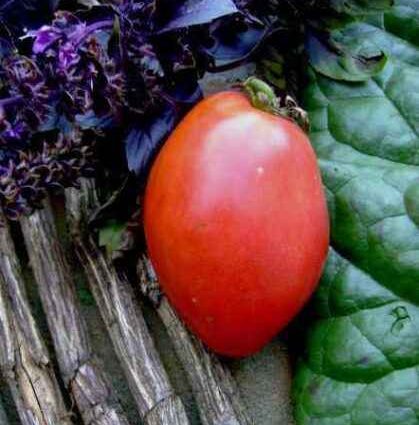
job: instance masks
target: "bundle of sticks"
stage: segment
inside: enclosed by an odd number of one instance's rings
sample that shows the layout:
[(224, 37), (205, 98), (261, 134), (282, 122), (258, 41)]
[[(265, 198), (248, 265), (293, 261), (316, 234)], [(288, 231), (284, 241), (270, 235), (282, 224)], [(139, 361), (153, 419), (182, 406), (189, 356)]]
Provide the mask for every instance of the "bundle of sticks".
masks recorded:
[[(13, 233), (5, 217), (1, 217), (3, 224), (0, 228), (0, 374), (9, 388), (22, 425), (68, 425), (77, 423), (101, 425), (126, 425), (131, 424), (116, 395), (103, 363), (92, 346), (77, 295), (73, 272), (58, 232), (51, 201), (46, 199), (43, 209), (19, 220), (17, 237), (24, 241), (24, 246), (46, 319), (57, 366), (46, 346), (30, 305), (22, 267), (16, 247), (16, 228)], [(117, 358), (121, 366), (141, 423), (148, 425), (186, 425), (190, 423), (183, 402), (172, 386), (143, 315), (142, 308), (132, 282), (99, 248), (94, 237), (88, 232), (86, 224), (89, 214), (99, 205), (94, 179), (81, 181), (81, 189), (67, 189), (65, 195), (65, 215), (72, 246), (104, 323)], [(244, 404), (230, 371), (221, 360), (207, 350), (185, 327), (163, 295), (154, 305), (170, 339), (193, 393), (202, 425), (248, 425), (261, 422), (253, 420)], [(138, 264), (137, 287), (141, 287), (145, 296), (152, 294), (158, 283), (148, 258), (144, 254)], [(0, 425), (9, 423), (0, 402)]]

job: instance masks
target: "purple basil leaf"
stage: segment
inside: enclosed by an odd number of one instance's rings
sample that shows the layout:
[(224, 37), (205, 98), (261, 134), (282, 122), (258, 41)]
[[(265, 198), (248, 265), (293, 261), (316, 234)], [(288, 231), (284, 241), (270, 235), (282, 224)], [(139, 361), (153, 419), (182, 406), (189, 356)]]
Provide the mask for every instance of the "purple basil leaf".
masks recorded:
[(113, 59), (117, 65), (121, 65), (123, 58), (124, 51), (121, 38), (121, 31), (120, 22), (117, 16), (114, 22), (113, 29), (107, 41), (107, 49), (109, 56), (113, 58)]
[(38, 28), (50, 19), (58, 4), (58, 0), (0, 0), (0, 21), (9, 28), (14, 35), (19, 36), (27, 29), (31, 29)]
[(62, 37), (61, 33), (55, 28), (45, 25), (36, 31), (32, 31), (27, 35), (35, 37), (35, 40), (33, 44), (32, 50), (35, 54), (42, 53), (58, 40)]
[(188, 27), (196, 25), (206, 24), (218, 18), (238, 12), (238, 10), (233, 0), (185, 0), (177, 7), (170, 21), (165, 25), (161, 31), (162, 32)]
[(199, 87), (197, 76), (190, 72), (186, 71), (180, 75), (173, 75), (173, 83), (171, 87), (167, 90), (167, 94), (173, 102), (184, 105), (187, 107), (196, 103), (202, 98), (203, 94), (200, 86)]
[(138, 207), (136, 203), (140, 192), (138, 181), (133, 173), (128, 173), (128, 174), (119, 186), (107, 200), (107, 201), (96, 209), (89, 218), (89, 222), (88, 224), (91, 229), (96, 229), (103, 226), (108, 220), (116, 219), (125, 221), (129, 219), (134, 212)]
[(83, 114), (77, 114), (75, 118), (77, 123), (81, 129), (86, 130), (91, 129), (98, 130), (102, 130), (111, 128), (114, 123), (114, 117), (110, 114), (102, 116), (98, 116), (91, 110)]
[(33, 53), (37, 54), (42, 53), (54, 43), (62, 37), (62, 33), (55, 28), (50, 26), (42, 26), (41, 28), (35, 31), (31, 31), (28, 35), (35, 38), (33, 45)]
[(152, 161), (166, 138), (174, 128), (176, 120), (176, 113), (175, 109), (171, 107), (167, 108), (153, 117), (144, 121), (141, 125), (137, 125), (130, 130), (125, 140), (125, 149), (128, 167), (130, 171), (134, 172), (140, 179), (144, 178), (147, 174)]
[(13, 49), (15, 48), (11, 33), (5, 27), (0, 25), (0, 60), (13, 53)]
[(81, 10), (77, 12), (77, 16), (80, 21), (85, 22), (89, 25), (96, 23), (100, 21), (110, 20), (114, 20), (116, 13), (116, 9), (108, 5), (103, 4), (99, 6), (94, 6), (86, 10)]
[(229, 68), (246, 59), (250, 56), (267, 36), (270, 29), (255, 21), (242, 22), (231, 19), (227, 19), (223, 21), (213, 23), (210, 28), (210, 37), (211, 43), (209, 47), (203, 47), (203, 51), (211, 60), (210, 71), (219, 71)]

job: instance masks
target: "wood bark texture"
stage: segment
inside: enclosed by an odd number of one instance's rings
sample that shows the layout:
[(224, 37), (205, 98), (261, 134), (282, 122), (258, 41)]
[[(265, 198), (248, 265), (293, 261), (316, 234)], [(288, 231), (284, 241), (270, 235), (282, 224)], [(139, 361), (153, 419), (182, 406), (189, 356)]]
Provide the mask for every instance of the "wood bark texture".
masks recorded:
[(0, 425), (9, 425), (9, 422), (3, 405), (0, 399)]
[(204, 425), (249, 425), (253, 423), (241, 399), (238, 389), (230, 372), (215, 355), (209, 352), (198, 339), (188, 331), (164, 295), (156, 296), (159, 287), (156, 275), (148, 258), (144, 256), (138, 264), (138, 272), (143, 292), (148, 295), (155, 304), (159, 315), (166, 328), (178, 356), (186, 372), (198, 404), (201, 420)]
[(20, 221), (25, 242), (34, 276), (37, 283), (41, 299), (54, 345), (62, 377), (76, 404), (86, 425), (128, 425), (128, 422), (103, 371), (94, 357), (90, 346), (85, 323), (81, 315), (75, 291), (75, 287), (69, 266), (59, 241), (52, 210), (50, 203), (46, 199), (43, 209), (36, 211), (28, 217), (24, 217)]
[(22, 424), (53, 425), (57, 424), (68, 425), (72, 423), (70, 415), (66, 408), (48, 353), (31, 312), (19, 263), (7, 223), (1, 211), (0, 218), (2, 222), (0, 229), (0, 360), (1, 371), (10, 388)]
[(114, 266), (105, 257), (94, 241), (85, 230), (86, 220), (91, 210), (98, 206), (94, 182), (90, 180), (83, 180), (81, 184), (81, 190), (70, 189), (66, 190), (66, 203), (67, 215), (77, 255), (85, 271), (90, 287), (108, 331), (116, 353), (123, 368), (138, 410), (146, 425), (185, 425), (189, 423), (184, 407), (179, 397), (175, 394), (150, 335), (132, 288), (126, 276), (121, 271), (117, 272)]

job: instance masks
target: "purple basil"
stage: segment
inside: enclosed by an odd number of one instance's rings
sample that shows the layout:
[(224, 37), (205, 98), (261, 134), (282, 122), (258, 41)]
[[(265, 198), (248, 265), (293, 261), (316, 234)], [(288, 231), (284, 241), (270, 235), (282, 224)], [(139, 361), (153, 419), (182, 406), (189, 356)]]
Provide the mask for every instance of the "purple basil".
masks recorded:
[(33, 49), (33, 53), (36, 54), (44, 53), (46, 49), (50, 47), (54, 43), (61, 38), (62, 35), (60, 31), (53, 27), (44, 25), (39, 30), (30, 32), (29, 35), (34, 37)]
[[(0, 203), (8, 217), (14, 219), (39, 207), (44, 196), (50, 191), (76, 185), (80, 176), (89, 175), (99, 166), (103, 172), (111, 176), (125, 175), (131, 171), (144, 181), (152, 159), (178, 120), (202, 96), (198, 81), (205, 71), (216, 63), (218, 53), (201, 44), (210, 37), (215, 38), (215, 45), (228, 49), (232, 60), (243, 58), (243, 46), (227, 45), (227, 40), (235, 40), (236, 35), (228, 34), (229, 18), (233, 16), (235, 21), (249, 19), (247, 5), (240, 15), (238, 6), (231, 0), (214, 1), (200, 0), (141, 1), (121, 0), (112, 5), (95, 7), (82, 11), (57, 11), (51, 22), (44, 22), (13, 39), (0, 38), (0, 76), (2, 83), (0, 103)], [(263, 30), (244, 33), (241, 26), (239, 37), (245, 38), (250, 46), (256, 45), (265, 34)], [(214, 28), (218, 28), (225, 19), (227, 23), (222, 40), (216, 40), (218, 35)]]

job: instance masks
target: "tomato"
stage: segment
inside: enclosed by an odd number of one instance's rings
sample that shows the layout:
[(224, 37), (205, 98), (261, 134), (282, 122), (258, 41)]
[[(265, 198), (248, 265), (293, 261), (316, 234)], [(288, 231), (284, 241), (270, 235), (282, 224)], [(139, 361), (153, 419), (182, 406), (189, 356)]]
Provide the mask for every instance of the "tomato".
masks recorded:
[(210, 348), (223, 355), (238, 357), (255, 353), (286, 325), (304, 305), (316, 287), (328, 251), (329, 223), (323, 188), (315, 156), (306, 134), (291, 121), (254, 108), (246, 96), (240, 92), (226, 91), (209, 97), (202, 101), (188, 114), (169, 138), (153, 165), (147, 185), (144, 203), (144, 227), (149, 254), (164, 292), (188, 327)]

